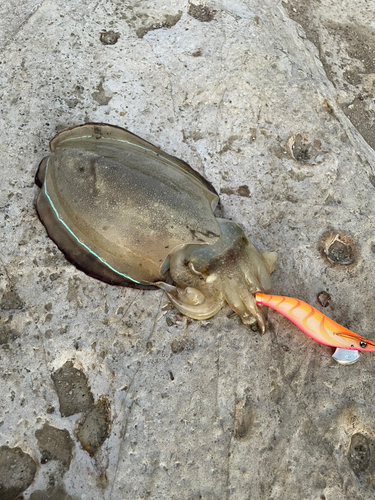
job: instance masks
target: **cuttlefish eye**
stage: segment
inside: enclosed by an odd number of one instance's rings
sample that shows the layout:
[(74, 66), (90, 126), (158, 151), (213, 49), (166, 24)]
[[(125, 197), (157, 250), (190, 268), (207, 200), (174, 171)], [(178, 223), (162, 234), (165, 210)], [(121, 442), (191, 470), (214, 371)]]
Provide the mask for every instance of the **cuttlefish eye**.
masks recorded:
[(359, 342), (359, 344), (361, 348), (366, 348), (367, 344), (368, 343), (362, 340)]

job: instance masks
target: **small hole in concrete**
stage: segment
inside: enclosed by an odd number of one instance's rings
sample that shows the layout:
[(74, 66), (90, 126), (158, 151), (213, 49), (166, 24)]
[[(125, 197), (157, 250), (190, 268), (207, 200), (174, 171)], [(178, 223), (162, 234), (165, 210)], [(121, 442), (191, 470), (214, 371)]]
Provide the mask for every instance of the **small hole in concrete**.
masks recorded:
[(327, 250), (326, 254), (331, 263), (336, 264), (348, 265), (352, 263), (354, 259), (353, 252), (350, 246), (344, 242), (337, 239), (331, 244)]
[(332, 267), (344, 266), (345, 267), (351, 266), (356, 263), (358, 254), (358, 247), (352, 238), (347, 234), (339, 232), (332, 232), (328, 233), (325, 233), (320, 240), (318, 246), (321, 254), (326, 263)]
[(322, 142), (316, 139), (311, 141), (310, 140), (307, 134), (298, 132), (289, 137), (286, 143), (286, 149), (291, 157), (299, 163), (305, 165), (316, 165), (322, 163), (324, 160), (324, 155), (329, 151), (324, 150), (322, 146)]
[(116, 44), (120, 36), (120, 34), (115, 32), (111, 30), (112, 31), (105, 31), (100, 33), (100, 40), (103, 45), (112, 45)]
[(331, 296), (326, 291), (322, 291), (317, 294), (317, 299), (320, 305), (325, 308), (326, 307), (329, 305), (331, 298)]

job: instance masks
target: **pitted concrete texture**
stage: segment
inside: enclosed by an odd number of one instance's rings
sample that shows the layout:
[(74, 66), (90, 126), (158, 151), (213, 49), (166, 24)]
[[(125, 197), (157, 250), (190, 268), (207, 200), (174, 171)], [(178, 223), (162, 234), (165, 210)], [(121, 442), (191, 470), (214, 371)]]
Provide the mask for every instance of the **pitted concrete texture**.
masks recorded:
[(291, 18), (302, 25), (305, 31), (306, 37), (318, 48), (319, 56), (328, 77), (334, 85), (337, 93), (337, 101), (346, 115), (372, 148), (375, 148), (375, 126), (374, 122), (375, 110), (374, 100), (375, 94), (375, 34), (372, 3), (355, 0), (344, 5), (334, 1), (329, 1), (321, 3), (317, 1), (291, 1), (283, 4)]
[[(59, 0), (29, 1), (3, 0), (0, 9), (0, 226), (0, 445), (28, 457), (36, 467), (24, 482), (0, 469), (0, 491), (22, 491), (25, 499), (66, 498), (85, 500), (249, 500), (371, 500), (375, 495), (374, 423), (374, 354), (362, 354), (358, 364), (344, 368), (332, 360), (333, 349), (314, 342), (276, 312), (269, 311), (267, 334), (252, 331), (226, 308), (206, 322), (188, 320), (171, 307), (162, 292), (115, 288), (90, 278), (69, 264), (47, 235), (36, 215), (34, 175), (41, 159), (48, 154), (48, 141), (63, 128), (90, 121), (120, 125), (186, 161), (210, 181), (221, 195), (222, 215), (240, 224), (254, 244), (262, 250), (278, 251), (279, 259), (273, 277), (274, 293), (299, 297), (347, 327), (373, 340), (375, 309), (374, 106), (375, 0), (291, 2), (264, 0), (161, 1)], [(63, 471), (57, 452), (40, 443), (45, 429), (51, 430), (75, 448), (65, 451)], [(61, 392), (55, 377), (68, 369), (80, 379), (68, 378)]]

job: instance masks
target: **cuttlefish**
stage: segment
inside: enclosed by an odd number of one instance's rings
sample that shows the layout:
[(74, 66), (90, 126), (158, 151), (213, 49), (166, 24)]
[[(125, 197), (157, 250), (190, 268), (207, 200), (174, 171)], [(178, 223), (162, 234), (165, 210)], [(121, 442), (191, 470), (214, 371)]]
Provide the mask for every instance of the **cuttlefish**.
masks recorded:
[(244, 324), (257, 324), (265, 332), (265, 319), (262, 307), (256, 303), (254, 294), (271, 291), (271, 272), (275, 269), (276, 253), (260, 251), (250, 242), (239, 225), (229, 220), (215, 217), (214, 212), (219, 200), (218, 194), (209, 182), (185, 162), (164, 152), (149, 142), (120, 127), (101, 123), (87, 123), (60, 132), (50, 143), (51, 155), (41, 161), (36, 176), (36, 182), (41, 189), (37, 199), (37, 212), (50, 237), (70, 261), (87, 274), (110, 284), (147, 289), (159, 288), (165, 291), (173, 305), (185, 315), (200, 320), (212, 317), (227, 303), (240, 317)]

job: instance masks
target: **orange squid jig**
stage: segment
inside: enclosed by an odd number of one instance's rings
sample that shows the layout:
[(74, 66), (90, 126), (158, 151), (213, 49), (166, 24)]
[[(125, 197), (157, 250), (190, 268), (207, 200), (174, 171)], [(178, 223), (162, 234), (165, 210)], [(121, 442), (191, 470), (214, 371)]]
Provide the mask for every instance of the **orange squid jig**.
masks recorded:
[(340, 349), (362, 351), (375, 351), (375, 342), (369, 340), (355, 333), (340, 325), (310, 305), (300, 300), (294, 298), (260, 293), (255, 293), (255, 299), (256, 303), (270, 307), (283, 315), (293, 322), (298, 328), (317, 342)]

